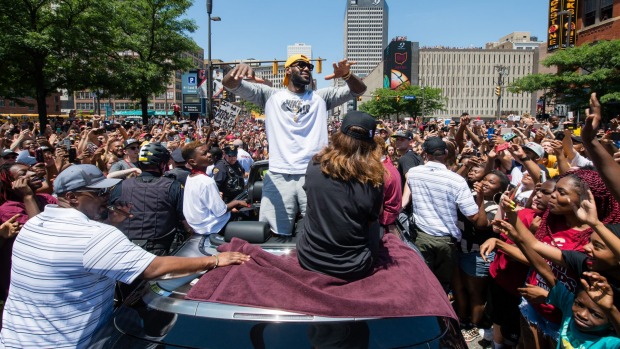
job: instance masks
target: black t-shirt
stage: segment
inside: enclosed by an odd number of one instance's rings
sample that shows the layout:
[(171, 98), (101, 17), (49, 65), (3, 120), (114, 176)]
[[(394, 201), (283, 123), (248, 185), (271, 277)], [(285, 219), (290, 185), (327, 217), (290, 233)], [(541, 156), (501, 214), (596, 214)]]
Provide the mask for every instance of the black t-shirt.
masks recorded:
[[(586, 254), (577, 251), (569, 250), (562, 250), (562, 257), (567, 266), (568, 269), (573, 271), (579, 278), (583, 278), (583, 272), (590, 271), (586, 264), (588, 257)], [(614, 303), (616, 306), (620, 306), (620, 280), (616, 279), (609, 275), (604, 273), (598, 272), (606, 278), (613, 291), (614, 297)], [(579, 285), (581, 288), (581, 284), (579, 281)]]
[(398, 163), (398, 170), (400, 174), (401, 178), (401, 187), (403, 190), (406, 183), (406, 175), (408, 171), (412, 168), (423, 164), (423, 159), (416, 153), (412, 150), (409, 150), (399, 158)]
[(245, 171), (238, 161), (232, 164), (221, 158), (215, 165), (213, 171), (213, 177), (219, 189), (223, 194), (223, 200), (227, 203), (231, 201), (244, 190), (244, 177)]
[(340, 181), (327, 176), (322, 173), (319, 164), (312, 161), (308, 165), (305, 181), (304, 189), (307, 195), (307, 208), (302, 231), (297, 243), (297, 253), (300, 264), (306, 269), (315, 271), (349, 280), (359, 279), (367, 275), (372, 269), (376, 249), (379, 245), (379, 230), (378, 219), (383, 197), (383, 186), (375, 187), (371, 184), (364, 184), (358, 181)]

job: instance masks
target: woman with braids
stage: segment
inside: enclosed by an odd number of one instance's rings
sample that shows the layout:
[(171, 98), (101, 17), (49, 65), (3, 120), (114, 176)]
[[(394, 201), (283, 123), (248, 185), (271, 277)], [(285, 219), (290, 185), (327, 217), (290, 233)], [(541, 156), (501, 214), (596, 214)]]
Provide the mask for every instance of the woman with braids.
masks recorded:
[[(19, 228), (30, 218), (41, 212), (46, 204), (57, 203), (56, 199), (48, 194), (35, 194), (36, 190), (42, 186), (41, 179), (35, 175), (28, 165), (17, 163), (0, 165), (0, 224), (10, 221), (18, 223)], [(0, 236), (0, 302), (3, 304), (7, 297), (10, 281), (12, 246), (17, 234), (15, 232), (6, 236)]]
[[(561, 176), (556, 185), (555, 191), (551, 195), (547, 209), (543, 215), (535, 235), (538, 240), (562, 250), (572, 250), (584, 252), (584, 246), (588, 244), (593, 229), (577, 217), (573, 207), (573, 203), (578, 203), (587, 198), (587, 190), (591, 190), (596, 206), (599, 220), (603, 223), (620, 223), (620, 206), (610, 193), (597, 171), (588, 169), (580, 169)], [(561, 319), (561, 312), (546, 302), (550, 288), (544, 279), (533, 270), (527, 278), (525, 288), (518, 289), (524, 298), (521, 304), (522, 323), (521, 340), (524, 348), (554, 348)], [(563, 283), (569, 291), (574, 292), (580, 279), (566, 268), (552, 263), (548, 262), (557, 280)], [(510, 212), (509, 217), (512, 221), (516, 221), (516, 215)]]
[(366, 113), (354, 111), (346, 115), (339, 131), (331, 136), (331, 143), (311, 159), (307, 169), (304, 188), (307, 194), (307, 208), (300, 237), (297, 242), (297, 255), (301, 266), (308, 270), (314, 271), (351, 281), (365, 277), (372, 271), (380, 241), (378, 219), (381, 215), (383, 198), (384, 167), (381, 162), (381, 151), (377, 151), (377, 147), (382, 147), (374, 139), (376, 124), (375, 119)]

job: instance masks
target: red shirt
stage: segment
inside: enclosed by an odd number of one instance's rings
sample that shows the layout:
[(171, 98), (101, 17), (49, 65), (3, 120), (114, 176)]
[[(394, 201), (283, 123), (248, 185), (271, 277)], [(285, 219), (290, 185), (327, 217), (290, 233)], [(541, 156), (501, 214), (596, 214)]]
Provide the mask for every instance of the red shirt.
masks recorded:
[(396, 220), (400, 212), (402, 201), (402, 189), (401, 185), (400, 174), (388, 157), (383, 163), (386, 172), (384, 175), (383, 209), (383, 213), (379, 218), (379, 223), (382, 225), (386, 225), (393, 224)]
[[(552, 237), (548, 235), (543, 237), (541, 241), (545, 243), (556, 247), (562, 250), (571, 250), (584, 252), (584, 246), (575, 241), (573, 237), (581, 231), (579, 231), (568, 227), (562, 217), (549, 215), (548, 223), (551, 231), (553, 233)], [(569, 291), (574, 293), (579, 283), (579, 278), (570, 270), (565, 267), (556, 265), (548, 261), (551, 268), (556, 279), (564, 284)], [(543, 316), (550, 321), (557, 323), (561, 323), (561, 311), (550, 304), (533, 304), (532, 306)], [(550, 288), (542, 277), (533, 270), (527, 277), (527, 282), (532, 285), (541, 287), (550, 292)]]
[[(489, 267), (489, 272), (496, 283), (508, 292), (520, 298), (520, 294), (517, 289), (523, 286), (529, 270), (529, 266), (513, 259), (506, 254), (501, 250), (497, 248), (495, 258), (491, 263)], [(526, 208), (517, 212), (518, 217), (526, 227), (529, 227), (537, 214), (534, 210)], [(503, 239), (507, 244), (514, 245), (514, 242), (502, 235)]]
[[(3, 245), (0, 248), (0, 300), (6, 300), (8, 293), (10, 281), (12, 249), (16, 236), (12, 238), (5, 240)], [(22, 215), (15, 220), (23, 225), (29, 218), (26, 212), (25, 206), (23, 202), (11, 201), (5, 201), (0, 207), (0, 223), (4, 223), (18, 213)], [(40, 210), (42, 211), (46, 204), (56, 204), (57, 202), (56, 198), (48, 194), (36, 194), (36, 199)]]

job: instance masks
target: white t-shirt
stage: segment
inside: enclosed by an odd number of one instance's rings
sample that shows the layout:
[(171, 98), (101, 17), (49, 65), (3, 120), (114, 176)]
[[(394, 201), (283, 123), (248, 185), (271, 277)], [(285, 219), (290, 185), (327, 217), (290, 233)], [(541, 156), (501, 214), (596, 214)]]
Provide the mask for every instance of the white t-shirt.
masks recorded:
[(286, 89), (277, 89), (263, 85), (241, 81), (240, 86), (230, 91), (265, 109), (265, 127), (269, 145), (269, 170), (272, 172), (290, 174), (305, 174), (310, 159), (324, 147), (328, 144), (327, 115), (327, 110), (344, 103), (356, 96), (349, 90), (348, 86), (323, 88), (316, 91), (307, 91), (300, 94), (294, 93)]
[(183, 208), (183, 213), (187, 222), (194, 230), (197, 234), (209, 234), (218, 233), (230, 219), (230, 212), (227, 211), (227, 206), (220, 196), (217, 185), (212, 178), (202, 174), (188, 176), (184, 189)]
[(82, 212), (69, 208), (61, 208), (56, 205), (47, 205), (42, 213), (32, 218), (23, 226), (13, 246), (13, 253), (10, 291), (4, 311), (3, 327), (0, 333), (0, 348), (83, 348), (88, 346), (93, 333), (99, 326), (107, 321), (112, 312), (114, 291), (116, 280), (129, 284), (142, 274), (156, 256), (138, 247), (127, 239), (125, 235), (113, 226), (90, 220)]

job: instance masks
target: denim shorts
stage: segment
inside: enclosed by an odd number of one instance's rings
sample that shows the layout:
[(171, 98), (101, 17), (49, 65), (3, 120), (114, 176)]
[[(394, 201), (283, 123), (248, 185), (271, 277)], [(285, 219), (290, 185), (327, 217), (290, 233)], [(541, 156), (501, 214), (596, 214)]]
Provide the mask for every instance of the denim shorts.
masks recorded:
[(485, 262), (480, 255), (479, 251), (465, 253), (461, 252), (458, 253), (458, 260), (459, 268), (468, 275), (474, 277), (485, 277), (489, 276), (489, 270), (490, 262), (493, 261), (495, 256), (495, 252), (490, 253), (487, 259), (489, 262)]

